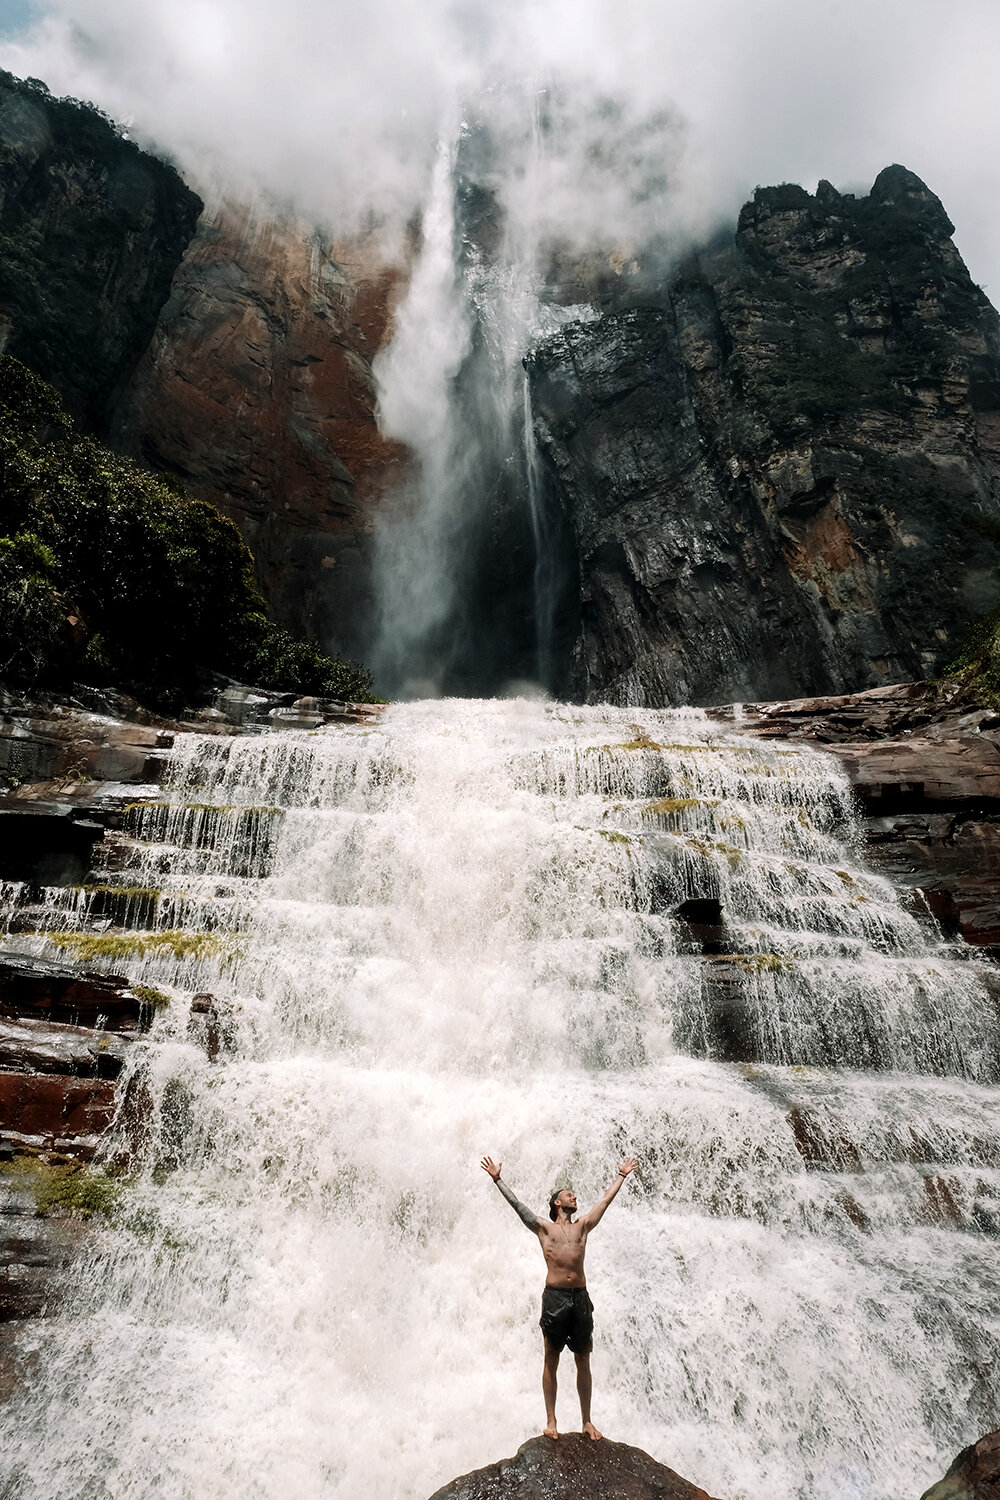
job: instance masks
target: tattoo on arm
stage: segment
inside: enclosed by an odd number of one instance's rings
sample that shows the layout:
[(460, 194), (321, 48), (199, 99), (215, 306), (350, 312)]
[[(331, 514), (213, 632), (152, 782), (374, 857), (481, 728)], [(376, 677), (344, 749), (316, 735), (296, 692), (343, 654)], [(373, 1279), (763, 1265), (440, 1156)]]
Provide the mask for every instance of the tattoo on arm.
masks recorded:
[(538, 1216), (529, 1208), (519, 1201), (510, 1188), (499, 1178), (499, 1177), (494, 1180), (500, 1192), (529, 1229), (535, 1230), (541, 1222)]

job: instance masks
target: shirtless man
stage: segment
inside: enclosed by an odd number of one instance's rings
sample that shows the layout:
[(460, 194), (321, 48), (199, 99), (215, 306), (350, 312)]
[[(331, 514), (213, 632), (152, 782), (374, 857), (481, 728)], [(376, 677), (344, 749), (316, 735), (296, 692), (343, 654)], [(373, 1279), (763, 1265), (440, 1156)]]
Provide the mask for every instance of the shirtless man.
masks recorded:
[(614, 1181), (595, 1205), (576, 1222), (577, 1200), (569, 1186), (556, 1187), (549, 1201), (549, 1224), (520, 1202), (500, 1177), (501, 1165), (484, 1156), (481, 1165), (524, 1223), (539, 1239), (547, 1269), (540, 1322), (545, 1346), (542, 1386), (546, 1411), (545, 1436), (558, 1438), (556, 1419), (557, 1368), (562, 1350), (567, 1344), (575, 1356), (583, 1432), (595, 1441), (603, 1436), (591, 1423), (591, 1380), (590, 1360), (593, 1330), (593, 1306), (586, 1290), (584, 1260), (589, 1232), (597, 1225), (627, 1177), (639, 1164), (632, 1156), (622, 1161)]

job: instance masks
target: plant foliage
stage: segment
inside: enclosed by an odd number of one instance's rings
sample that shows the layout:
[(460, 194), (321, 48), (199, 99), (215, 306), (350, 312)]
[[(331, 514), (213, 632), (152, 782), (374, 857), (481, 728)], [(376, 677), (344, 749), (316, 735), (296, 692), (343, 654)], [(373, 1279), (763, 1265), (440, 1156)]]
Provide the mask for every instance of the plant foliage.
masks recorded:
[(152, 475), (75, 430), (54, 389), (11, 356), (0, 356), (0, 676), (30, 686), (64, 686), (77, 679), (99, 686), (116, 686), (165, 711), (176, 711), (193, 692), (200, 673), (210, 669), (269, 689), (363, 701), (370, 696), (371, 680), (365, 668), (331, 658), (272, 623), (253, 576), (253, 559), (234, 525), (209, 503), (186, 496), (170, 479)]

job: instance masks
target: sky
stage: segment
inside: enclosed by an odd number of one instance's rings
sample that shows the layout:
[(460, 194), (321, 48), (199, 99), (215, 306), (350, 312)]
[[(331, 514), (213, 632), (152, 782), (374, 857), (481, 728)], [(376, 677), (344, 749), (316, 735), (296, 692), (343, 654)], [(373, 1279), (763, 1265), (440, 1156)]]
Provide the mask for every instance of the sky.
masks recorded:
[[(609, 224), (693, 237), (734, 215), (756, 184), (829, 178), (841, 189), (864, 192), (882, 167), (896, 160), (916, 171), (943, 200), (974, 278), (1000, 301), (1000, 107), (994, 75), (1000, 55), (999, 0), (420, 0), (89, 0), (0, 0), (0, 66), (43, 79), (55, 93), (87, 98), (126, 123), (137, 140), (173, 158), (197, 188), (276, 199), (333, 230), (348, 232), (370, 212), (401, 223), (425, 200), (437, 136), (459, 117), (485, 113), (510, 143), (505, 193), (534, 193), (537, 213), (561, 221), (568, 236), (584, 242)], [(544, 176), (525, 174), (523, 101), (554, 85), (561, 127)], [(606, 151), (599, 142), (605, 127), (613, 138)]]

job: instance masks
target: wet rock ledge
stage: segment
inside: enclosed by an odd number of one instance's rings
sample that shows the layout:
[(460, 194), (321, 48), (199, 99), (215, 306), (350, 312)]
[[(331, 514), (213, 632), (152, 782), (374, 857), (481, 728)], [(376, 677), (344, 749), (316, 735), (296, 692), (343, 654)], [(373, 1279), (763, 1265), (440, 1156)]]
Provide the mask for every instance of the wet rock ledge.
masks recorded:
[[(579, 1434), (563, 1434), (556, 1442), (539, 1436), (521, 1445), (515, 1456), (461, 1476), (437, 1491), (429, 1500), (710, 1500), (706, 1492), (637, 1448), (605, 1439), (597, 1444)], [(1000, 1432), (990, 1433), (960, 1452), (942, 1479), (927, 1490), (920, 1500), (1000, 1500)]]
[(1000, 1500), (1000, 1431), (988, 1434), (960, 1452), (942, 1479), (925, 1492), (920, 1500)]
[(761, 738), (811, 742), (841, 759), (861, 807), (869, 861), (925, 905), (951, 936), (960, 937), (989, 957), (1000, 957), (1000, 714), (958, 679), (893, 685), (850, 695), (740, 705), (711, 710), (712, 717), (735, 724), (744, 733)]
[(588, 1496), (596, 1500), (710, 1500), (706, 1492), (656, 1461), (640, 1449), (606, 1439), (596, 1443), (580, 1434), (564, 1434), (556, 1441), (538, 1436), (522, 1445), (515, 1456), (462, 1476), (435, 1492), (430, 1500), (577, 1500)]
[[(120, 1109), (141, 1129), (142, 1100), (120, 1096), (120, 1079), (131, 1047), (152, 1022), (157, 992), (130, 985), (126, 976), (87, 972), (82, 966), (0, 951), (0, 1401), (26, 1372), (21, 1334), (35, 1318), (55, 1312), (58, 1273), (78, 1252), (90, 1232), (89, 1219), (115, 1193), (114, 1175), (92, 1165), (103, 1135)], [(114, 869), (115, 839), (129, 802), (156, 798), (167, 758), (179, 730), (235, 736), (265, 727), (310, 729), (326, 724), (366, 722), (380, 708), (268, 693), (224, 681), (177, 721), (160, 718), (121, 694), (80, 687), (62, 699), (33, 699), (0, 691), (0, 881), (26, 885), (29, 905), (43, 887), (83, 884), (98, 852), (106, 868)], [(190, 1031), (212, 1058), (218, 1052), (220, 1023), (211, 996), (194, 997)]]

